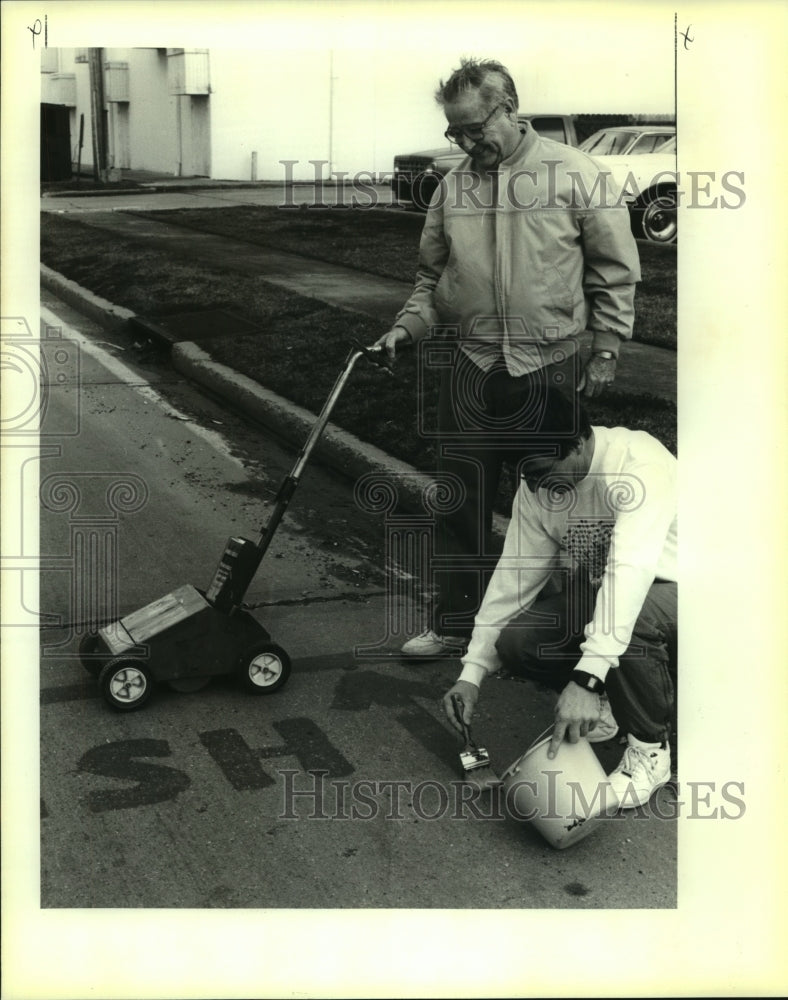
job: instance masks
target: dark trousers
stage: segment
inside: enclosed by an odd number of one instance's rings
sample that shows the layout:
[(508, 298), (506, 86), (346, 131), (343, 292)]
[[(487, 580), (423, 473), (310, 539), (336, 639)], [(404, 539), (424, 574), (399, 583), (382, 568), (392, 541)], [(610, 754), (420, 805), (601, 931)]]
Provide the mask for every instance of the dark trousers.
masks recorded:
[[(621, 730), (647, 742), (663, 741), (669, 738), (675, 711), (675, 689), (677, 670), (677, 586), (674, 582), (655, 581), (648, 592), (626, 651), (619, 659), (619, 665), (607, 672), (606, 689), (612, 710)], [(572, 669), (578, 664), (584, 628), (593, 614), (594, 592), (581, 578), (578, 583), (573, 582), (560, 593), (539, 599), (532, 607), (508, 624), (498, 637), (497, 650), (505, 670), (560, 691), (571, 678)]]
[(456, 500), (450, 511), (436, 517), (435, 553), (437, 565), (433, 577), (438, 596), (433, 615), (433, 627), (440, 634), (470, 637), (476, 612), (501, 549), (492, 540), (493, 509), (497, 497), (504, 461), (516, 467), (525, 444), (533, 440), (534, 430), (541, 418), (546, 388), (553, 385), (574, 399), (579, 369), (579, 356), (556, 346), (556, 363), (520, 378), (511, 376), (502, 363), (485, 373), (456, 346), (456, 362), (442, 371), (438, 407), (438, 472), (451, 483)]

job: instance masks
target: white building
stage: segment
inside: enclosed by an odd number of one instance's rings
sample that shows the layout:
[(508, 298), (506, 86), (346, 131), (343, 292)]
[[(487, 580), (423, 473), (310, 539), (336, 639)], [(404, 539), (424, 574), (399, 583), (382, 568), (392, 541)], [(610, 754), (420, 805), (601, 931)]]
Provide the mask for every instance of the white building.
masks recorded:
[[(271, 38), (252, 48), (45, 48), (41, 51), (42, 103), (68, 107), (69, 136), (56, 141), (69, 144), (71, 163), (90, 173), (94, 164), (91, 73), (102, 78), (108, 168), (227, 180), (316, 180), (345, 172), (387, 179), (395, 154), (449, 145), (444, 139), (445, 117), (432, 98), (436, 85), (459, 61), (454, 46), (405, 52), (394, 45), (298, 48), (292, 43), (275, 49)], [(559, 60), (534, 60), (526, 49), (498, 53), (517, 81), (522, 111), (535, 113), (660, 112), (669, 106), (672, 81), (670, 60), (661, 59), (661, 72), (631, 76), (621, 67), (598, 73), (598, 54), (587, 46), (576, 53), (578, 65), (585, 60), (596, 71), (569, 75)], [(84, 142), (79, 150), (80, 123)]]
[[(373, 112), (375, 58), (350, 52), (341, 57), (342, 73), (337, 70), (334, 51), (293, 52), (289, 59), (260, 50), (143, 48), (48, 49), (42, 51), (42, 103), (69, 107), (71, 161), (90, 173), (94, 163), (89, 52), (97, 52), (103, 72), (105, 126), (107, 133), (107, 167), (151, 171), (177, 176), (237, 180), (312, 180), (339, 171), (380, 173), (391, 169), (394, 151), (401, 151), (403, 139)], [(410, 139), (418, 145), (440, 143), (438, 111), (432, 110), (418, 87), (422, 111), (410, 129)], [(376, 129), (383, 128), (389, 145), (379, 143)], [(368, 88), (357, 84), (369, 73), (373, 75)], [(80, 122), (84, 142), (79, 150)], [(389, 99), (401, 102), (394, 92)]]

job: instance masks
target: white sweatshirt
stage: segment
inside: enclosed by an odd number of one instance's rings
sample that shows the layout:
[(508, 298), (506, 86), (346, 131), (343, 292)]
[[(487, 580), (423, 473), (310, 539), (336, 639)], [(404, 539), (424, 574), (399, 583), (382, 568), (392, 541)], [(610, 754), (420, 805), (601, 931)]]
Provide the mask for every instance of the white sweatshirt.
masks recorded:
[(522, 480), (515, 499), (503, 551), (483, 599), (459, 679), (478, 684), (501, 666), (495, 646), (503, 626), (531, 606), (552, 573), (561, 566), (570, 571), (582, 564), (598, 587), (593, 615), (586, 628), (577, 667), (603, 679), (629, 645), (633, 628), (654, 578), (677, 581), (677, 461), (651, 434), (620, 428), (594, 427), (595, 448), (589, 472), (573, 489), (560, 495), (541, 488), (533, 494)]

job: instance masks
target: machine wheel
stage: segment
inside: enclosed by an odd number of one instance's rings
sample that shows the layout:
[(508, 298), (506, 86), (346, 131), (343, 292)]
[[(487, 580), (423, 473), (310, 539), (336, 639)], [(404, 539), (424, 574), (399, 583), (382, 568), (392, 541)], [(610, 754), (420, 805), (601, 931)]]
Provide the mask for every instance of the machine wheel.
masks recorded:
[(81, 639), (79, 643), (79, 657), (82, 665), (93, 677), (98, 677), (103, 667), (106, 662), (106, 658), (96, 655), (99, 640), (98, 633), (94, 632), (88, 632)]
[(149, 667), (140, 660), (122, 656), (111, 659), (103, 668), (99, 676), (99, 685), (103, 696), (109, 705), (119, 711), (132, 711), (143, 707), (152, 694), (155, 682)]
[(279, 646), (270, 642), (260, 642), (246, 649), (241, 658), (239, 664), (239, 675), (241, 683), (247, 692), (255, 694), (271, 694), (284, 686), (290, 674), (291, 664), (288, 654)]

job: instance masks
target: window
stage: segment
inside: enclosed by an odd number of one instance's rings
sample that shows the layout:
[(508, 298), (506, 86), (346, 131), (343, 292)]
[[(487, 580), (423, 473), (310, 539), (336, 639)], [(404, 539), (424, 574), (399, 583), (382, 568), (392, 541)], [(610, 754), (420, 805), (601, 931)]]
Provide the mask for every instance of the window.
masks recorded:
[(581, 147), (583, 151), (595, 156), (604, 155), (617, 155), (623, 153), (635, 137), (635, 133), (620, 131), (605, 131), (596, 134), (585, 141)]
[(531, 119), (531, 123), (540, 136), (560, 142), (566, 142), (566, 137), (564, 121), (561, 117), (547, 116), (542, 117), (536, 116)]
[(662, 146), (666, 142), (666, 137), (664, 133), (647, 134), (641, 136), (634, 144), (630, 151), (633, 154), (646, 154), (654, 152)]

